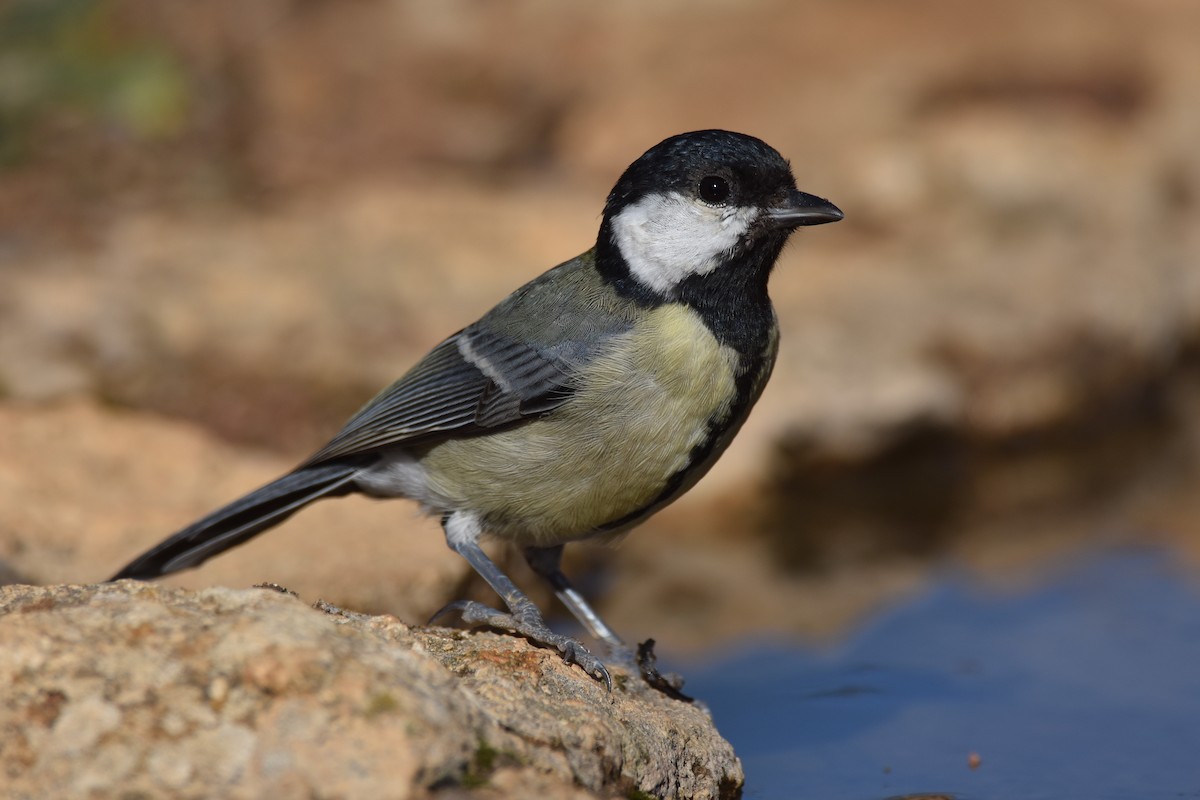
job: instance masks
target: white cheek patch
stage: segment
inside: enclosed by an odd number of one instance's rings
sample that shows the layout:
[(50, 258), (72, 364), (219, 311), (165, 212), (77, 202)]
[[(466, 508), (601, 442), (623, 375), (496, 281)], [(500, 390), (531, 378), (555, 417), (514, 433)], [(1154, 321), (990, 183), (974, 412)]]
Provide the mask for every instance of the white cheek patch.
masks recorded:
[(613, 237), (632, 274), (642, 283), (661, 293), (670, 294), (686, 277), (709, 274), (721, 264), (723, 255), (732, 249), (759, 215), (759, 209), (752, 207), (714, 207), (673, 192), (666, 194), (651, 194), (622, 210), (613, 220)]

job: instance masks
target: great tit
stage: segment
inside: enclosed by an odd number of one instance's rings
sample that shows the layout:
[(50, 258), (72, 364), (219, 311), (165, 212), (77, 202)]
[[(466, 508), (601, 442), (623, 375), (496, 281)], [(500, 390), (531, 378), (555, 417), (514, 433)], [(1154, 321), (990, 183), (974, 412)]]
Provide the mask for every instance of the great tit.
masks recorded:
[(502, 598), (508, 614), (468, 600), (449, 604), (467, 622), (509, 631), (560, 651), (564, 658), (612, 686), (605, 664), (575, 639), (550, 631), (538, 609), (479, 547), (485, 534), (518, 544), (528, 562), (594, 637), (621, 653), (624, 644), (571, 585), (560, 567), (564, 543), (622, 533), (677, 498), (707, 472), (742, 425), (770, 375), (777, 353), (778, 327), (767, 289), (769, 273), (794, 228), (839, 221), (844, 214), (829, 201), (797, 190), (789, 164), (776, 150), (757, 138), (717, 129), (674, 135), (651, 148), (626, 169), (607, 198), (595, 247), (522, 286), (473, 324), (454, 334), (356, 413), (332, 440), (291, 472), (182, 529), (128, 564), (109, 580), (153, 578), (194, 566), (271, 528), (316, 499), (359, 492), (376, 498), (408, 497), (441, 519), (447, 541)]

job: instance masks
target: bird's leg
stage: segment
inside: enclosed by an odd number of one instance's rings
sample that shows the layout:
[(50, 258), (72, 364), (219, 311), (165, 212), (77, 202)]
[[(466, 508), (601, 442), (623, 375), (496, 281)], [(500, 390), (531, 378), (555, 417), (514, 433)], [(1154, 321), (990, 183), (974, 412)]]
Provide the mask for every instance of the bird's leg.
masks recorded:
[(683, 679), (675, 674), (663, 674), (658, 671), (653, 651), (654, 640), (650, 639), (640, 645), (635, 655), (603, 620), (572, 585), (561, 569), (563, 545), (543, 548), (529, 547), (523, 548), (523, 555), (534, 572), (548, 581), (561, 601), (593, 636), (607, 644), (613, 656), (625, 664), (635, 667), (649, 685), (675, 699), (691, 702), (691, 698), (681, 691)]
[(523, 549), (523, 554), (527, 562), (534, 572), (549, 582), (559, 600), (564, 604), (593, 637), (606, 643), (614, 652), (623, 656), (629, 652), (624, 643), (571, 584), (561, 569), (563, 545), (549, 547), (527, 547)]
[(449, 547), (466, 559), (473, 568), (501, 597), (511, 613), (504, 613), (477, 602), (464, 600), (451, 603), (435, 614), (432, 619), (436, 619), (451, 611), (458, 611), (466, 623), (486, 626), (515, 633), (533, 642), (559, 650), (566, 662), (577, 664), (593, 677), (603, 680), (611, 692), (613, 680), (604, 664), (578, 641), (550, 630), (536, 606), (515, 585), (486, 554), (478, 544), (481, 529), (474, 517), (458, 512), (446, 516), (442, 521)]

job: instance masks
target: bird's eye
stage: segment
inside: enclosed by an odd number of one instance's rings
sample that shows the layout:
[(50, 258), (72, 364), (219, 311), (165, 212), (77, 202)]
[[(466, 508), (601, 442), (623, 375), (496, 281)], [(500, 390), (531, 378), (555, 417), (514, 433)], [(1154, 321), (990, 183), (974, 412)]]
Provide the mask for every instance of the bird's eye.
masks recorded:
[(730, 192), (730, 188), (728, 182), (721, 177), (709, 175), (701, 179), (698, 192), (701, 199), (710, 204), (720, 204), (724, 202), (729, 198)]

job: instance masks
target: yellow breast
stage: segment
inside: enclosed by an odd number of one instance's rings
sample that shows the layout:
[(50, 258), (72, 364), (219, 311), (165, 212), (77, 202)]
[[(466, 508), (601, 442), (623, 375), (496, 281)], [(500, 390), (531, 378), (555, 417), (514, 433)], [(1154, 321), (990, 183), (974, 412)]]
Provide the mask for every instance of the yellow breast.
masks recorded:
[(671, 477), (688, 466), (693, 450), (707, 441), (713, 427), (726, 421), (735, 395), (736, 352), (719, 344), (695, 313), (682, 305), (667, 305), (650, 312), (633, 329), (621, 335), (581, 373), (585, 378), (570, 401), (543, 418), (494, 434), (445, 442), (432, 450), (421, 460), (428, 472), (430, 488), (454, 507), (476, 510), (493, 533), (527, 544), (547, 545), (584, 537), (603, 525), (639, 511), (660, 496)]

